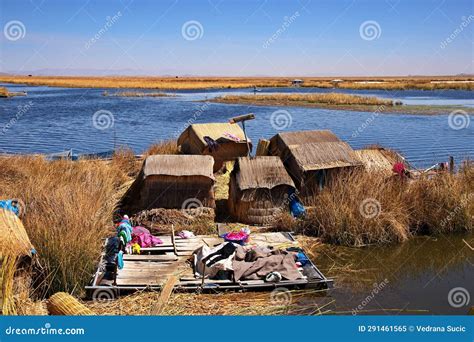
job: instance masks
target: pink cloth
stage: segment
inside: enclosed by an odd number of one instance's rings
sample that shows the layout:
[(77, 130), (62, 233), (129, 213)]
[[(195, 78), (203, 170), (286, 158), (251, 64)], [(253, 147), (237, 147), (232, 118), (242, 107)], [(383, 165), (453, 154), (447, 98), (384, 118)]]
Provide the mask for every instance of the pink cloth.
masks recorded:
[(149, 231), (149, 230), (145, 228), (140, 226), (135, 226), (137, 227), (133, 227), (132, 236), (132, 244), (135, 243), (139, 244), (142, 248), (152, 247), (163, 243), (163, 241), (157, 237), (153, 236)]
[(404, 175), (405, 171), (405, 165), (402, 163), (399, 162), (395, 164), (394, 163), (392, 171), (396, 173), (401, 177)]
[(226, 241), (237, 242), (244, 242), (248, 241), (249, 236), (250, 235), (245, 232), (241, 231), (237, 232), (229, 232), (223, 235), (223, 237)]

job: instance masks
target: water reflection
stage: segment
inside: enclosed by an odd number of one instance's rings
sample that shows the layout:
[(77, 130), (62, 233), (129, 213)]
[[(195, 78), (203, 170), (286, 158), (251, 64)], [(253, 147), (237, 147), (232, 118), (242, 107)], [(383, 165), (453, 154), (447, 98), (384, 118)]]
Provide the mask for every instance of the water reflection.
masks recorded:
[(326, 298), (317, 294), (299, 299), (299, 305), (307, 307), (323, 307), (329, 313), (356, 314), (467, 314), (472, 302), (457, 308), (449, 304), (448, 297), (449, 291), (456, 287), (462, 287), (474, 298), (474, 252), (468, 245), (474, 246), (474, 234), (468, 235), (443, 236), (431, 237), (418, 237), (400, 245), (361, 248), (359, 249), (328, 245), (312, 251), (316, 263), (324, 274), (335, 279), (335, 288), (329, 292)]

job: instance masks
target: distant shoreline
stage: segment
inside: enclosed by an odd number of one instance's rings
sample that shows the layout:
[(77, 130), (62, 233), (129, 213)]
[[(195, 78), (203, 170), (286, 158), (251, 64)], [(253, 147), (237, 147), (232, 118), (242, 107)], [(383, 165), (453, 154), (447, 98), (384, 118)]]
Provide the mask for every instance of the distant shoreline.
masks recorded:
[(0, 82), (15, 84), (26, 84), (32, 86), (44, 86), (78, 88), (124, 88), (147, 89), (176, 90), (209, 89), (267, 88), (286, 88), (294, 86), (305, 88), (310, 87), (332, 89), (387, 90), (448, 90), (446, 89), (474, 91), (474, 76), (436, 76), (392, 77), (345, 77), (341, 79), (335, 79), (328, 77), (304, 77), (296, 79), (289, 77), (167, 77), (132, 77), (128, 76), (120, 77), (61, 76), (26, 76), (0, 75)]

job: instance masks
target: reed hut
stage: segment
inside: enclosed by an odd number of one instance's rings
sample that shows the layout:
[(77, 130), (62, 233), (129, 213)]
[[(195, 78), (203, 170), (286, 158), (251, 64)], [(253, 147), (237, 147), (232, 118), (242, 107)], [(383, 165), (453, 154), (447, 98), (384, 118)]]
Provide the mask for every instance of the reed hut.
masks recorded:
[(351, 169), (355, 167), (360, 167), (362, 164), (353, 150), (347, 143), (343, 142), (335, 135), (331, 131), (325, 130), (314, 130), (312, 131), (304, 131), (280, 133), (274, 136), (270, 141), (270, 151), (272, 155), (279, 156), (283, 162), (288, 172), (293, 179), (298, 190), (302, 198), (313, 195), (325, 186), (325, 184), (341, 172)]
[[(248, 155), (248, 149), (252, 150), (252, 144), (250, 140), (248, 147), (243, 130), (238, 124), (222, 123), (208, 123), (204, 124), (192, 124), (182, 133), (178, 139), (177, 143), (181, 153), (187, 154), (210, 155), (214, 158), (214, 172), (218, 171), (223, 165), (224, 161), (232, 161), (239, 157)], [(216, 144), (208, 144), (209, 138)]]
[(295, 79), (291, 81), (292, 86), (295, 87), (299, 87), (303, 85), (304, 81), (300, 79)]
[(289, 207), (288, 194), (295, 192), (295, 186), (293, 181), (287, 172), (279, 157), (271, 156), (261, 156), (253, 158), (246, 157), (238, 158), (230, 177), (229, 192), (229, 198), (228, 203), (231, 214), (237, 218), (239, 222), (251, 224), (265, 224), (270, 222), (274, 214)]
[(382, 148), (377, 147), (375, 148), (368, 148), (357, 150), (355, 152), (358, 158), (363, 164), (366, 170), (371, 171), (381, 172), (389, 176), (393, 174), (393, 166), (398, 162), (404, 162), (404, 158), (396, 152)]
[(213, 175), (213, 167), (214, 161), (211, 156), (191, 155), (153, 155), (146, 158), (139, 174), (134, 182), (124, 196), (121, 203), (121, 207), (122, 211), (132, 214), (144, 210), (156, 208), (177, 209), (191, 209), (192, 206), (215, 207), (214, 190), (215, 179)]
[(12, 211), (5, 209), (0, 209), (0, 233), (2, 237), (0, 241), (0, 314), (5, 315), (16, 315), (17, 311), (14, 299), (14, 287), (15, 279), (19, 278), (31, 263), (33, 247), (31, 243), (24, 227), (21, 221)]

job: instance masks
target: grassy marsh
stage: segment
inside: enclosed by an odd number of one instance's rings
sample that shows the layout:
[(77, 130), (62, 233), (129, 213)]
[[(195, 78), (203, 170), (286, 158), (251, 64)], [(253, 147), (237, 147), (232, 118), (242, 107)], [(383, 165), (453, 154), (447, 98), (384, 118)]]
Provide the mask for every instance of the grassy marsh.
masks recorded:
[[(0, 75), (0, 82), (34, 85), (43, 85), (55, 87), (106, 88), (166, 89), (172, 89), (176, 90), (183, 89), (226, 88), (271, 87), (289, 87), (294, 77), (157, 77), (123, 76), (119, 77), (105, 76), (37, 76), (9, 75)], [(430, 90), (443, 89), (474, 90), (474, 76), (424, 76), (402, 77), (377, 77), (341, 77), (343, 82), (333, 83), (334, 77), (302, 77), (304, 87), (309, 87), (359, 89), (411, 89)]]
[(417, 114), (422, 115), (435, 115), (448, 114), (456, 110), (462, 110), (469, 114), (474, 114), (474, 109), (462, 106), (446, 105), (441, 106), (433, 105), (403, 105), (401, 102), (388, 99), (339, 93), (326, 93), (322, 94), (283, 94), (261, 95), (228, 95), (219, 97), (211, 100), (212, 102), (232, 104), (243, 104), (261, 106), (293, 106), (341, 110), (383, 113)]

